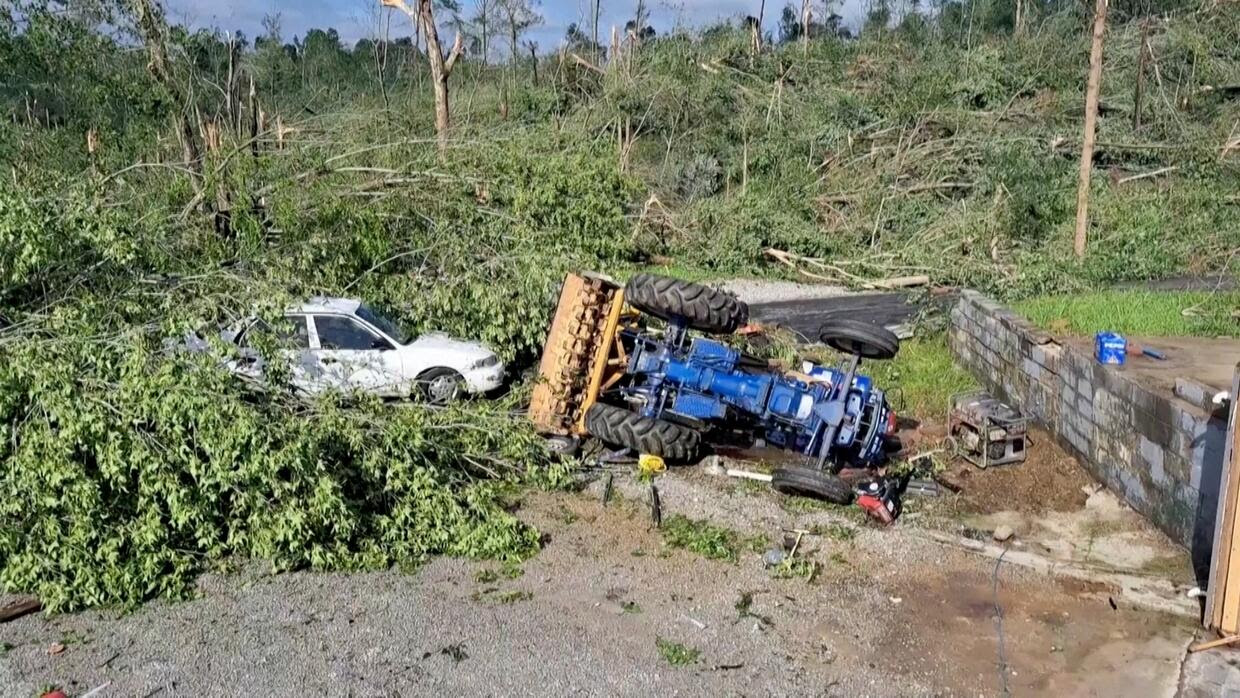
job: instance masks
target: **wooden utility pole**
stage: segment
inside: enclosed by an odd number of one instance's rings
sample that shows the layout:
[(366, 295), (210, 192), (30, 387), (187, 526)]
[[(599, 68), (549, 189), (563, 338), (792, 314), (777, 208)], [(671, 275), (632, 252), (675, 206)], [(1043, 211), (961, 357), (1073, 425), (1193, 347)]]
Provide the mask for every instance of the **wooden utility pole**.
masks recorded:
[(1090, 58), (1090, 68), (1087, 83), (1083, 139), (1077, 200), (1077, 212), (1074, 243), (1074, 249), (1078, 258), (1085, 257), (1089, 221), (1088, 206), (1092, 165), (1102, 70), (1103, 46), (1108, 0), (1096, 0)]
[(599, 21), (601, 0), (593, 0), (592, 25), (592, 35), (594, 56), (593, 57), (596, 65), (601, 65), (602, 61), (601, 51), (601, 47), (599, 43)]
[(433, 86), (435, 107), (435, 120), (438, 148), (441, 156), (445, 154), (447, 149), (450, 125), (449, 95), (447, 81), (463, 49), (463, 38), (459, 31), (448, 56), (444, 55), (433, 15), (432, 0), (417, 0), (417, 9), (410, 8), (403, 0), (380, 0), (381, 5), (398, 9), (410, 17), (416, 31), (420, 24), (427, 42), (427, 52)]

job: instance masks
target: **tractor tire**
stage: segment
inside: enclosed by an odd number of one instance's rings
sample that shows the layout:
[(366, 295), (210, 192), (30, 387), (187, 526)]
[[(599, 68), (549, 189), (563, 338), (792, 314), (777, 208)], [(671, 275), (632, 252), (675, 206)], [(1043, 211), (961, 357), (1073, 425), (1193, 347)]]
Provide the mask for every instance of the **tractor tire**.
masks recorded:
[(675, 461), (688, 461), (698, 454), (701, 441), (700, 433), (686, 426), (662, 420), (648, 418), (623, 408), (605, 404), (597, 403), (591, 406), (586, 416), (585, 425), (588, 432), (605, 443), (629, 448), (642, 454), (656, 455)]
[(731, 294), (713, 289), (701, 284), (650, 274), (638, 274), (630, 279), (625, 288), (625, 300), (636, 309), (664, 320), (683, 318), (689, 328), (708, 333), (727, 334), (734, 332), (748, 321), (748, 306)]
[(900, 343), (895, 334), (883, 327), (863, 321), (848, 319), (831, 319), (820, 330), (820, 338), (822, 342), (835, 349), (847, 354), (854, 354), (867, 359), (885, 360), (894, 358), (899, 351)]
[(840, 477), (813, 467), (803, 466), (789, 466), (775, 469), (772, 474), (772, 487), (777, 491), (788, 495), (803, 496), (823, 500), (837, 504), (846, 505), (851, 503), (854, 495), (854, 489)]

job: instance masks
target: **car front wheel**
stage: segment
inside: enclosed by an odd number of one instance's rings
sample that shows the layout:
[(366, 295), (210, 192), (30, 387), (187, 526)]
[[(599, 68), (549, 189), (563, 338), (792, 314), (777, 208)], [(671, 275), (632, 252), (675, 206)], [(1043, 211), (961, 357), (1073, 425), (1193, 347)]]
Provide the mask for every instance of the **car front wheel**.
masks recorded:
[(455, 370), (448, 368), (432, 368), (420, 375), (417, 380), (416, 395), (429, 404), (440, 406), (449, 404), (460, 398), (464, 392), (465, 388), (463, 376)]

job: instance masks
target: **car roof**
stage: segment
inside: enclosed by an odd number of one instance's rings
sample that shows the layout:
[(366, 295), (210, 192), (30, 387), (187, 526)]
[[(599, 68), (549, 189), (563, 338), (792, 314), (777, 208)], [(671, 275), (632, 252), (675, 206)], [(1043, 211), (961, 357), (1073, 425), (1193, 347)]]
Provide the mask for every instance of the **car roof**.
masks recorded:
[(316, 296), (301, 304), (290, 308), (290, 312), (319, 313), (327, 312), (332, 313), (355, 314), (362, 302), (356, 299)]

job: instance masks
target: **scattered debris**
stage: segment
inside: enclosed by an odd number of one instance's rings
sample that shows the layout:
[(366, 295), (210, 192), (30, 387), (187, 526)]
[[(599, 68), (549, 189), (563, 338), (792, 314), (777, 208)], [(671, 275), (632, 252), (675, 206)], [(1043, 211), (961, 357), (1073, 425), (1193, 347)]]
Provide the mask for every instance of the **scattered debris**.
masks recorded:
[(1218, 647), (1230, 645), (1240, 640), (1240, 634), (1236, 635), (1232, 635), (1221, 638), (1192, 645), (1188, 648), (1188, 653), (1193, 653)]
[(763, 556), (763, 563), (765, 568), (771, 568), (783, 563), (787, 556), (784, 550), (779, 548), (773, 548), (766, 551)]
[(723, 457), (718, 455), (711, 455), (703, 459), (701, 464), (705, 473), (714, 476), (720, 476), (724, 475), (728, 472), (725, 467)]
[(773, 621), (768, 617), (752, 612), (753, 598), (756, 592), (743, 592), (734, 606), (738, 614), (737, 621), (738, 622), (747, 618), (754, 618), (760, 625), (770, 626), (774, 625)]
[(662, 528), (662, 512), (658, 489), (652, 481), (650, 487), (650, 502), (652, 522), (656, 528)]
[[(468, 658), (469, 656), (463, 643), (454, 644), (446, 646), (440, 649), (439, 654), (449, 656), (454, 663), (458, 663)], [(424, 657), (429, 656), (429, 652)]]
[(614, 473), (608, 472), (605, 478), (601, 498), (601, 502), (604, 507), (609, 503), (613, 489), (614, 477)]
[(707, 625), (704, 623), (690, 616), (682, 614), (682, 617), (687, 620), (694, 625), (700, 630), (706, 629)]
[(56, 642), (49, 646), (47, 650), (47, 653), (54, 656), (63, 653), (66, 649), (66, 645), (60, 642)]
[(0, 623), (8, 622), (32, 613), (39, 611), (42, 607), (41, 601), (34, 597), (28, 597), (24, 598), (20, 598), (0, 607)]
[(730, 477), (747, 479), (769, 483), (774, 478), (770, 474), (734, 469), (726, 469), (726, 475)]
[(938, 483), (932, 480), (920, 479), (910, 480), (905, 490), (905, 494), (916, 496), (937, 497), (942, 494), (941, 489)]
[(802, 529), (781, 529), (787, 534), (795, 534), (795, 538), (789, 548), (788, 543), (788, 536), (785, 537), (785, 547), (787, 547), (789, 551), (789, 556), (795, 556), (802, 540), (804, 536), (811, 533), (811, 531)]

